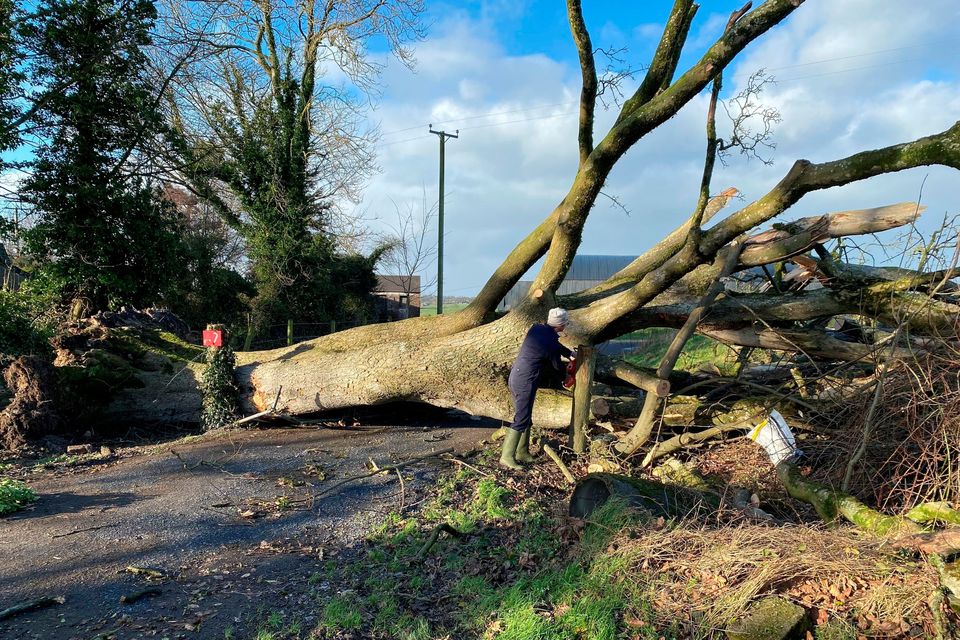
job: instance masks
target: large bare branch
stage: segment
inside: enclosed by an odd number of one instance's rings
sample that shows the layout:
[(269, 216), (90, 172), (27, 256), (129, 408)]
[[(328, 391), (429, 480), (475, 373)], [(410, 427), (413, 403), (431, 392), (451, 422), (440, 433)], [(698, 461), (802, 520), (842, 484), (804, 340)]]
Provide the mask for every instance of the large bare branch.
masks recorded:
[(579, 244), (586, 219), (612, 167), (633, 144), (672, 116), (710, 82), (738, 54), (752, 41), (781, 21), (801, 4), (803, 0), (769, 0), (759, 8), (745, 16), (724, 33), (697, 63), (668, 88), (613, 126), (582, 166), (570, 190), (560, 206), (561, 211), (544, 266), (534, 280), (533, 288), (552, 292), (564, 278)]
[(618, 117), (618, 121), (632, 113), (655, 96), (657, 92), (669, 85), (673, 78), (679, 57), (685, 43), (693, 19), (699, 8), (692, 0), (676, 0), (665, 26), (656, 51), (643, 81), (634, 94), (624, 104)]
[(802, 218), (793, 222), (777, 225), (771, 230), (753, 236), (746, 241), (739, 264), (744, 267), (773, 263), (803, 253), (828, 239), (854, 235), (869, 234), (903, 226), (914, 222), (926, 208), (914, 202), (906, 202), (897, 204), (869, 209), (839, 212), (821, 216)]
[(567, 0), (568, 19), (580, 61), (582, 80), (579, 115), (579, 131), (578, 135), (579, 149), (579, 166), (583, 166), (593, 149), (593, 138), (594, 116), (598, 86), (595, 64), (590, 36), (585, 24), (580, 0)]
[(608, 143), (603, 152), (618, 157), (637, 141), (664, 121), (664, 117), (670, 117), (694, 95), (698, 93), (717, 75), (751, 42), (784, 19), (802, 4), (804, 0), (769, 0), (747, 15), (736, 13), (731, 17), (730, 26), (724, 33), (707, 51), (698, 62), (667, 88), (618, 122), (610, 131), (604, 141)]
[[(491, 313), (500, 300), (530, 267), (550, 249), (550, 255), (531, 290), (553, 291), (566, 274), (580, 240), (580, 235), (587, 216), (616, 160), (645, 133), (666, 121), (691, 99), (751, 41), (782, 20), (801, 4), (803, 0), (771, 0), (761, 8), (748, 15), (732, 29), (726, 32), (701, 60), (674, 85), (643, 105), (633, 100), (631, 115), (620, 120), (582, 165), (566, 196), (543, 222), (514, 249), (486, 283), (478, 296), (463, 313), (459, 323), (465, 326), (474, 326)], [(656, 65), (664, 69), (661, 83), (672, 78), (676, 62), (667, 62), (667, 51), (677, 58), (689, 25), (674, 20), (671, 35), (664, 34), (674, 45), (664, 45), (664, 52)], [(690, 3), (679, 2), (673, 15), (681, 16), (680, 8), (687, 7), (682, 20), (692, 19)]]
[[(821, 330), (813, 329), (776, 329), (772, 328), (752, 329), (712, 329), (705, 327), (699, 333), (727, 344), (766, 349), (800, 352), (810, 356), (830, 360), (853, 361), (867, 360), (877, 354), (880, 350), (890, 348), (884, 346), (844, 341), (828, 335)], [(901, 347), (893, 347), (892, 352), (897, 360), (916, 357), (917, 351)]]
[(960, 169), (960, 120), (950, 128), (940, 133), (910, 142), (859, 153), (840, 160), (821, 163), (812, 163), (806, 160), (798, 160), (778, 185), (763, 197), (732, 215), (705, 234), (702, 251), (714, 251), (740, 234), (755, 227), (787, 209), (805, 195), (813, 191), (844, 185), (879, 175), (922, 166), (939, 165)]
[(809, 192), (850, 183), (878, 175), (926, 165), (937, 164), (960, 168), (960, 121), (947, 131), (911, 142), (856, 154), (844, 159), (817, 164), (804, 160), (796, 162), (784, 178), (767, 194), (727, 218), (705, 233), (698, 247), (687, 246), (656, 269), (648, 273), (633, 287), (592, 304), (576, 316), (578, 328), (587, 335), (598, 335), (604, 327), (652, 300), (680, 278), (700, 265), (712, 260), (718, 250), (733, 239), (781, 213)]
[[(956, 302), (940, 300), (914, 290), (903, 290), (891, 295), (886, 289), (891, 282), (876, 283), (862, 288), (852, 283), (831, 283), (836, 289), (828, 288), (779, 294), (770, 292), (730, 295), (714, 303), (700, 324), (701, 332), (750, 329), (754, 327), (792, 327), (815, 320), (844, 315), (854, 315), (874, 318), (891, 326), (903, 323), (920, 345), (924, 342), (923, 336), (935, 336), (941, 343), (957, 337), (957, 329), (960, 324), (960, 306)], [(696, 298), (688, 293), (671, 295), (669, 291), (652, 303), (638, 309), (606, 329), (599, 339), (613, 338), (634, 331), (652, 327), (681, 328), (696, 307)], [(871, 337), (882, 336), (881, 332), (871, 332)], [(894, 281), (905, 286), (910, 280)]]
[[(695, 215), (691, 215), (684, 223), (661, 240), (655, 245), (602, 283), (584, 291), (571, 295), (563, 300), (572, 308), (584, 306), (590, 302), (629, 287), (637, 282), (642, 276), (663, 264), (684, 245), (694, 221)], [(731, 187), (710, 199), (702, 215), (701, 224), (708, 222), (735, 197), (740, 193), (736, 188)]]
[[(819, 247), (821, 243), (829, 239), (876, 233), (904, 226), (914, 222), (925, 208), (912, 201), (898, 204), (868, 209), (839, 212), (804, 218), (791, 222), (774, 225), (773, 229), (752, 236), (746, 240), (737, 270), (780, 262)], [(700, 265), (682, 277), (676, 285), (692, 292), (703, 291), (717, 276), (716, 266)], [(850, 265), (838, 266), (831, 260), (822, 264), (817, 262), (817, 268), (825, 274), (831, 274), (840, 279), (851, 279), (843, 269), (852, 269), (854, 273), (866, 274), (870, 270)], [(889, 279), (875, 277), (873, 281)]]

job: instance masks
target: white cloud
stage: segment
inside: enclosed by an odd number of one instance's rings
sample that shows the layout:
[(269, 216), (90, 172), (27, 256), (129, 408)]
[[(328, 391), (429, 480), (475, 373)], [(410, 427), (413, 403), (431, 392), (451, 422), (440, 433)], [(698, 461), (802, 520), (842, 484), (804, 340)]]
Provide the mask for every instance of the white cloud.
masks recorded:
[[(420, 204), (423, 191), (436, 198), (438, 138), (427, 133), (426, 124), (460, 130), (460, 138), (446, 143), (447, 173), (445, 291), (454, 296), (475, 292), (508, 251), (552, 210), (569, 188), (576, 166), (576, 114), (580, 75), (575, 61), (557, 61), (544, 55), (510, 56), (496, 40), (496, 30), (459, 18), (442, 24), (417, 50), (417, 74), (390, 64), (385, 76), (387, 97), (373, 114), (386, 134), (378, 151), (383, 172), (372, 181), (362, 207), (389, 219), (394, 202)], [(808, 2), (783, 24), (749, 48), (729, 71), (726, 86), (736, 92), (752, 71), (764, 65), (782, 80), (763, 99), (780, 110), (784, 118), (776, 133), (775, 164), (771, 167), (734, 158), (729, 167), (717, 167), (714, 190), (736, 185), (749, 200), (763, 194), (777, 182), (796, 159), (827, 160), (941, 131), (960, 118), (960, 87), (955, 44), (944, 44), (960, 18), (960, 3), (944, 0), (908, 4), (892, 0), (856, 0), (848, 2)], [(682, 220), (695, 204), (704, 150), (703, 132), (706, 98), (701, 95), (630, 151), (613, 172), (605, 189), (632, 212), (628, 217), (607, 199), (599, 199), (584, 232), (583, 253), (632, 254), (645, 250)], [(916, 198), (925, 175), (924, 199), (930, 207), (931, 221), (946, 211), (960, 211), (960, 183), (954, 170), (932, 168), (908, 171), (809, 195), (785, 215), (787, 219), (825, 211), (875, 206)], [(700, 18), (694, 37), (708, 44), (727, 18), (718, 14)], [(601, 137), (614, 118), (614, 112), (599, 112), (596, 137)], [(622, 27), (640, 37), (653, 26)], [(940, 76), (930, 80), (931, 68)]]
[(705, 20), (698, 20), (699, 26), (694, 27), (688, 42), (688, 46), (693, 49), (698, 50), (704, 49), (713, 43), (721, 34), (729, 19), (728, 15), (717, 13), (712, 13), (707, 16)]
[(659, 41), (660, 38), (663, 31), (664, 25), (660, 23), (647, 23), (636, 26), (633, 32), (635, 37), (641, 40), (650, 40)]

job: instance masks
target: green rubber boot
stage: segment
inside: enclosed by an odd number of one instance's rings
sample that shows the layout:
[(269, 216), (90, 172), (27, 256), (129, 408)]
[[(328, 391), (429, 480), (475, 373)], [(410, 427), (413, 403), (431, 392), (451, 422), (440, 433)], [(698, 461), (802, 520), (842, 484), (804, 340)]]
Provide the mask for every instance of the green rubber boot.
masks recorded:
[(531, 463), (535, 461), (535, 457), (531, 454), (529, 449), (530, 435), (532, 427), (528, 427), (525, 431), (522, 432), (515, 454), (515, 460), (521, 463)]
[(516, 460), (515, 455), (522, 433), (507, 427), (500, 459), (500, 464), (511, 469), (518, 470), (523, 468)]

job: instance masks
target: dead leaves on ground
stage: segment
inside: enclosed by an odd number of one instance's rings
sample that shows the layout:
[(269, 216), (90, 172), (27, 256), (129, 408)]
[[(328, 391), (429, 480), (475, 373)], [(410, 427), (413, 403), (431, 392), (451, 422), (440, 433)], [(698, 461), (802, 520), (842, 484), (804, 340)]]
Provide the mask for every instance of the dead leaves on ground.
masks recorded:
[(856, 626), (860, 633), (872, 637), (928, 637), (931, 615), (926, 601), (938, 584), (936, 573), (927, 565), (889, 554), (886, 549), (852, 529), (822, 530), (810, 527), (770, 527), (759, 525), (726, 526), (713, 528), (692, 523), (670, 529), (643, 528), (630, 536), (622, 533), (611, 548), (632, 561), (633, 574), (650, 581), (649, 592), (659, 620), (680, 620), (720, 628), (740, 615), (759, 597), (776, 593), (803, 606), (819, 626), (838, 619)]

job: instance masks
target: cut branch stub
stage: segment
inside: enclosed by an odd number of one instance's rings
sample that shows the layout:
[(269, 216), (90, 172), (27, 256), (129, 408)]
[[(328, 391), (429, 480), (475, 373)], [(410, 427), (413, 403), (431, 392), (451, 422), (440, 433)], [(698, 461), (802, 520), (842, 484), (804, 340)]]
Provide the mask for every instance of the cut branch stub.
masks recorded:
[(655, 374), (641, 369), (626, 362), (598, 354), (595, 369), (595, 377), (612, 382), (623, 381), (646, 392), (664, 396), (670, 393), (670, 384), (669, 380), (657, 378)]
[(578, 482), (571, 497), (569, 513), (571, 517), (585, 518), (612, 499), (621, 501), (632, 507), (644, 510), (656, 516), (673, 517), (685, 516), (705, 508), (714, 510), (720, 507), (720, 500), (714, 495), (674, 485), (667, 485), (645, 479), (606, 473), (595, 473), (587, 476)]

